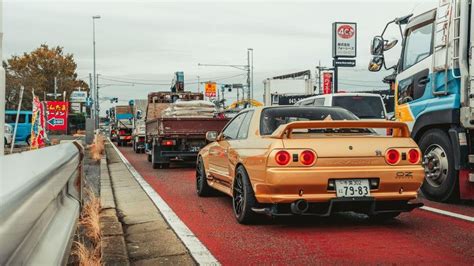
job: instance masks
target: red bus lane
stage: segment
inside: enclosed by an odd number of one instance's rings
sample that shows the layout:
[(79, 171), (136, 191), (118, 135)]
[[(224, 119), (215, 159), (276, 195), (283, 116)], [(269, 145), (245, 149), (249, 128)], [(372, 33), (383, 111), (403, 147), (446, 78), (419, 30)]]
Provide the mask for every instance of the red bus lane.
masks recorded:
[(225, 196), (218, 196), (200, 199), (195, 193), (195, 171), (192, 167), (174, 166), (170, 169), (153, 170), (145, 155), (134, 153), (131, 148), (120, 148), (120, 150), (133, 166), (167, 203), (186, 225), (222, 264), (295, 264), (318, 263), (368, 263), (372, 264), (387, 263), (412, 264), (416, 263), (474, 265), (474, 223), (422, 210), (416, 210), (410, 213), (400, 215), (398, 219), (383, 223), (370, 222), (361, 215), (343, 214), (328, 218), (291, 217), (282, 219), (263, 219), (259, 225), (246, 226), (238, 224), (233, 217), (231, 199)]

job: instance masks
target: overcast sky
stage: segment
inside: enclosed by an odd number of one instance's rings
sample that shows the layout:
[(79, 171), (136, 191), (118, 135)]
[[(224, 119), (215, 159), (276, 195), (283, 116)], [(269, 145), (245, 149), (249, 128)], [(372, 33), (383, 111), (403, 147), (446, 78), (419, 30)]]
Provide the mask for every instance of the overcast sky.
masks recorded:
[[(96, 20), (97, 70), (104, 78), (100, 82), (104, 84), (121, 84), (105, 78), (156, 84), (152, 85), (119, 86), (113, 85), (101, 89), (101, 96), (118, 97), (122, 100), (134, 98), (145, 98), (149, 91), (167, 90), (170, 82), (175, 71), (184, 71), (186, 83), (195, 83), (198, 75), (204, 80), (219, 77), (234, 76), (243, 73), (232, 68), (198, 67), (198, 63), (229, 64), (246, 64), (246, 50), (250, 47), (254, 49), (254, 73), (255, 98), (262, 100), (263, 80), (273, 76), (309, 69), (314, 71), (319, 61), (326, 66), (331, 66), (331, 24), (335, 21), (358, 22), (358, 47), (357, 68), (341, 70), (340, 87), (345, 90), (361, 89), (365, 85), (370, 89), (385, 86), (379, 81), (386, 73), (371, 73), (365, 70), (369, 60), (369, 42), (374, 35), (380, 34), (387, 21), (412, 12), (417, 14), (435, 7), (438, 0), (390, 1), (289, 1), (285, 2), (227, 1), (208, 2), (194, 1), (119, 1), (46, 1), (4, 0), (4, 59), (30, 51), (44, 43), (63, 46), (67, 53), (73, 53), (78, 64), (78, 76), (88, 82), (88, 74), (92, 72), (92, 15), (100, 15), (102, 19)], [(221, 82), (245, 82), (245, 75)], [(397, 32), (392, 29), (386, 37), (398, 38)], [(185, 89), (195, 91), (198, 85), (188, 84)], [(392, 53), (394, 59), (399, 50), (395, 49)]]

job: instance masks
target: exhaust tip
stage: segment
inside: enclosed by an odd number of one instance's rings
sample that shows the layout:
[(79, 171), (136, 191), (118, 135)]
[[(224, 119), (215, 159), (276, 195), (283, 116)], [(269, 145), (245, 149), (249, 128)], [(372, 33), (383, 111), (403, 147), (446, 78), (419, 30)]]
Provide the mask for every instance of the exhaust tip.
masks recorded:
[(296, 214), (300, 214), (304, 213), (308, 210), (309, 206), (308, 202), (305, 200), (298, 200), (292, 203), (291, 204), (291, 211)]

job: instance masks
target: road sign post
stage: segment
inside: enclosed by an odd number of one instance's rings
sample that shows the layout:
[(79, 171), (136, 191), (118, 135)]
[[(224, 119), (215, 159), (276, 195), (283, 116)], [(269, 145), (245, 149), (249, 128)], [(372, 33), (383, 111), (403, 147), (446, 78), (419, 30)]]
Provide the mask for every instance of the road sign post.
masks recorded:
[(338, 67), (355, 67), (355, 59), (351, 60), (346, 58), (355, 58), (357, 55), (357, 24), (349, 22), (334, 22), (332, 25), (332, 32), (333, 40), (332, 51), (334, 71), (334, 93), (338, 93)]

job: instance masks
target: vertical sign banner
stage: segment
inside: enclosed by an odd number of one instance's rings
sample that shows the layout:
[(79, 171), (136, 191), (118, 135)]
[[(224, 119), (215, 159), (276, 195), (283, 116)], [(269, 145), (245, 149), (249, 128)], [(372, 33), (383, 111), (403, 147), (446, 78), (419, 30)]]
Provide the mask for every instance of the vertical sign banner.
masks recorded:
[(216, 83), (214, 82), (207, 82), (205, 85), (205, 96), (210, 98), (215, 97), (216, 97), (217, 94), (215, 93), (217, 92), (216, 87)]
[(357, 23), (334, 22), (332, 26), (333, 26), (332, 32), (333, 40), (333, 47), (332, 52), (333, 54), (333, 58), (342, 57), (354, 58), (357, 54)]
[(47, 104), (47, 120), (48, 130), (55, 131), (67, 131), (68, 107), (68, 102), (60, 101), (48, 101)]
[(41, 148), (45, 146), (45, 142), (47, 138), (46, 132), (45, 117), (45, 110), (44, 106), (41, 102), (37, 96), (35, 96), (33, 91), (33, 101), (31, 129), (30, 149), (36, 149)]
[(323, 94), (331, 94), (332, 90), (333, 78), (333, 73), (331, 72), (324, 72), (322, 73), (323, 79)]

